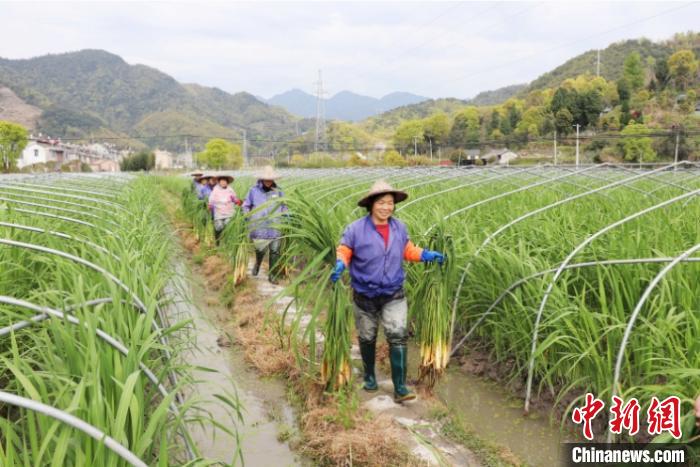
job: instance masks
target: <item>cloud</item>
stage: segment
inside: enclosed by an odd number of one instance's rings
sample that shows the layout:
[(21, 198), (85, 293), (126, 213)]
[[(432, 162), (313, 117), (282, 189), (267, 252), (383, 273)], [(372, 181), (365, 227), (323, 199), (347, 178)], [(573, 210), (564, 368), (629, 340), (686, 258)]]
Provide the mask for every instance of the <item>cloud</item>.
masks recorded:
[[(120, 55), (130, 63), (142, 63), (159, 69), (179, 80), (220, 87), (230, 92), (246, 91), (267, 96), (295, 87), (311, 92), (319, 68), (323, 69), (326, 86), (333, 93), (346, 89), (377, 96), (401, 89), (433, 97), (469, 97), (488, 89), (528, 81), (577, 54), (626, 38), (647, 37), (658, 40), (695, 27), (700, 13), (699, 5), (665, 2), (609, 3), (487, 2), (441, 3), (433, 2), (319, 3), (270, 2), (228, 3), (97, 2), (81, 4), (54, 2), (37, 4), (0, 3), (3, 27), (0, 31), (0, 57), (19, 58), (97, 47)], [(677, 6), (682, 8), (646, 21), (639, 21)]]

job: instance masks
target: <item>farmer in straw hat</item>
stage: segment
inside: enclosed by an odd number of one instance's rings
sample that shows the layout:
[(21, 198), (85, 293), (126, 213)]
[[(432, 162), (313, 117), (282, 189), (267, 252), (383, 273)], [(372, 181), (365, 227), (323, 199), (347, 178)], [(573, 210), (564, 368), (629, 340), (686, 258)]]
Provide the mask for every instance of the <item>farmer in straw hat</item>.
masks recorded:
[(271, 283), (276, 283), (279, 275), (279, 270), (276, 266), (280, 256), (280, 232), (271, 226), (274, 221), (271, 216), (287, 211), (287, 207), (283, 203), (269, 202), (283, 197), (283, 193), (276, 183), (280, 176), (271, 166), (265, 166), (259, 175), (257, 182), (249, 191), (243, 204), (243, 212), (250, 213), (251, 225), (250, 237), (253, 241), (256, 253), (256, 259), (252, 274), (257, 276), (266, 252), (269, 248), (269, 267), (268, 278)]
[(199, 200), (208, 200), (209, 197), (213, 189), (209, 185), (209, 180), (211, 179), (211, 175), (203, 174), (195, 178), (197, 182), (196, 190), (197, 196)]
[(227, 174), (217, 175), (218, 183), (210, 193), (208, 205), (213, 217), (214, 221), (215, 238), (218, 245), (218, 243), (221, 233), (225, 227), (234, 215), (234, 204), (239, 206), (243, 203), (237, 196), (235, 192), (229, 185), (234, 180), (233, 176)]
[(349, 266), (353, 295), (355, 319), (364, 369), (364, 390), (375, 392), (378, 388), (374, 371), (376, 337), (380, 319), (390, 348), (390, 359), (395, 402), (401, 402), (415, 398), (415, 394), (406, 387), (407, 351), (407, 304), (403, 288), (404, 279), (403, 260), (429, 262), (436, 261), (441, 264), (444, 260), (444, 254), (416, 247), (409, 239), (406, 226), (400, 221), (392, 217), (395, 204), (405, 200), (408, 195), (391, 187), (386, 181), (380, 180), (375, 183), (367, 194), (357, 204), (367, 209), (368, 215), (347, 225), (337, 251), (337, 262), (330, 279), (335, 283)]
[(202, 172), (198, 171), (194, 171), (189, 174), (192, 178), (193, 184), (193, 188), (195, 192), (199, 189), (198, 188), (200, 182), (200, 178), (203, 174)]

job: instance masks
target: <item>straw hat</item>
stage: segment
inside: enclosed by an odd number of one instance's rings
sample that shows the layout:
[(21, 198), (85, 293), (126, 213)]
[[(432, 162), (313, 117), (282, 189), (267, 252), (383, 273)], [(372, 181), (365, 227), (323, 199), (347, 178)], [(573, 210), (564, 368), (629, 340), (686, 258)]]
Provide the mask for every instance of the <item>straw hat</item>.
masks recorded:
[(223, 172), (216, 172), (209, 175), (211, 178), (215, 178), (218, 181), (222, 179), (222, 178), (228, 182), (233, 183), (234, 176), (229, 173)]
[(386, 194), (393, 194), (396, 203), (403, 201), (408, 198), (407, 193), (395, 189), (384, 180), (377, 180), (374, 184), (363, 198), (358, 201), (358, 206), (363, 207), (369, 207), (373, 198), (376, 196)]
[(204, 174), (202, 173), (204, 172), (194, 171), (188, 174), (189, 175), (193, 177), (196, 178)]
[(259, 174), (257, 178), (260, 180), (276, 180), (282, 177), (281, 176), (281, 175), (276, 172), (275, 171), (273, 167), (267, 164)]

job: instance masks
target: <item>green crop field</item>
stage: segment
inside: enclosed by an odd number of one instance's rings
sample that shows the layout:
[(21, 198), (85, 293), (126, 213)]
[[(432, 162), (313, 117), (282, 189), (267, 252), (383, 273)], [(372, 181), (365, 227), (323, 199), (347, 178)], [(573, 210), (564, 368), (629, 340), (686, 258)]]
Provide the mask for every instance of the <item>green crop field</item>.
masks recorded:
[[(289, 260), (301, 265), (311, 261), (313, 268), (299, 268), (303, 277), (316, 277), (312, 287), (295, 286), (299, 298), (314, 303), (333, 263), (333, 247), (339, 240), (344, 226), (366, 213), (354, 203), (381, 177), (409, 193), (409, 200), (397, 205), (395, 216), (407, 224), (414, 243), (447, 251), (449, 267), (407, 265), (407, 289), (412, 318), (422, 350), (423, 366), (435, 361), (435, 370), (441, 371), (446, 339), (453, 353), (468, 352), (473, 345), (486, 346), (495, 362), (514, 362), (511, 378), (527, 383), (526, 411), (532, 396), (546, 390), (554, 394), (558, 403), (580, 402), (587, 390), (606, 400), (613, 395), (645, 401), (675, 395), (682, 399), (684, 431), (690, 433), (693, 424), (692, 403), (700, 390), (700, 288), (697, 283), (700, 242), (700, 171), (696, 165), (682, 164), (675, 168), (658, 165), (641, 169), (632, 166), (540, 167), (449, 169), (373, 169), (291, 172), (283, 182), (292, 215), (288, 225)], [(318, 268), (314, 258), (322, 252), (326, 269)]]
[(172, 274), (170, 264), (172, 252), (167, 223), (154, 185), (145, 178), (109, 177), (49, 177), (8, 177), (0, 179), (0, 427), (0, 465), (36, 466), (41, 465), (180, 465), (197, 458), (196, 448), (187, 433), (186, 422), (198, 418), (190, 414), (193, 404), (177, 394), (189, 380), (189, 369), (177, 359), (181, 344), (170, 336), (187, 322), (169, 323), (164, 311), (170, 299), (163, 291)]
[[(274, 219), (283, 232), (284, 292), (293, 296), (292, 304), (310, 314), (292, 316), (282, 340), (296, 357), (301, 371), (336, 390), (351, 381), (350, 353), (352, 317), (347, 274), (336, 288), (328, 281), (344, 226), (366, 213), (355, 204), (379, 178), (410, 194), (407, 201), (398, 204), (394, 215), (406, 223), (414, 243), (447, 253), (446, 265), (406, 264), (411, 326), (421, 354), (420, 369), (410, 369), (428, 389), (437, 384), (451, 357), (486, 349), (495, 365), (508, 363), (508, 380), (521, 382), (526, 412), (533, 398), (547, 391), (568, 415), (588, 391), (607, 401), (614, 395), (647, 403), (652, 397), (680, 397), (684, 442), (694, 426), (693, 401), (700, 391), (700, 255), (700, 167), (684, 162), (676, 167), (657, 165), (642, 167), (625, 165), (451, 168), (387, 168), (286, 170), (280, 183), (289, 212)], [(212, 244), (210, 218), (190, 193), (191, 180), (184, 177), (14, 176), (0, 180), (0, 465), (176, 465), (199, 461), (199, 453), (187, 433), (188, 422), (198, 421), (195, 402), (176, 396), (190, 380), (190, 368), (180, 362), (178, 329), (188, 323), (170, 323), (164, 311), (171, 297), (164, 291), (172, 275), (173, 247), (161, 191), (184, 193), (182, 209), (203, 244)], [(246, 237), (247, 221), (241, 214), (227, 229), (218, 248), (233, 265), (232, 285), (245, 280), (251, 246)], [(240, 172), (233, 186), (241, 198), (254, 181), (251, 172)]]

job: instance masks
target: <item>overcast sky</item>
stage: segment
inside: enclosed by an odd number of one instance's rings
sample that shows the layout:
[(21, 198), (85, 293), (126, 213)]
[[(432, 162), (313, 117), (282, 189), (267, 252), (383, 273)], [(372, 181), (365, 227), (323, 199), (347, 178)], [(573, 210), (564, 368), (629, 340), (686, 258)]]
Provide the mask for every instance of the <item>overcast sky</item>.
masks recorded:
[(345, 89), (376, 97), (395, 91), (406, 91), (430, 97), (472, 97), (479, 92), (531, 80), (580, 53), (624, 39), (644, 37), (662, 41), (677, 32), (700, 29), (700, 2), (599, 2), (595, 3), (543, 2), (341, 2), (229, 3), (183, 2), (0, 3), (0, 57), (17, 59), (89, 48), (103, 49), (121, 56), (129, 63), (150, 65), (184, 82), (192, 82), (233, 92), (246, 91), (266, 98), (295, 87), (311, 93), (320, 68), (329, 96)]

